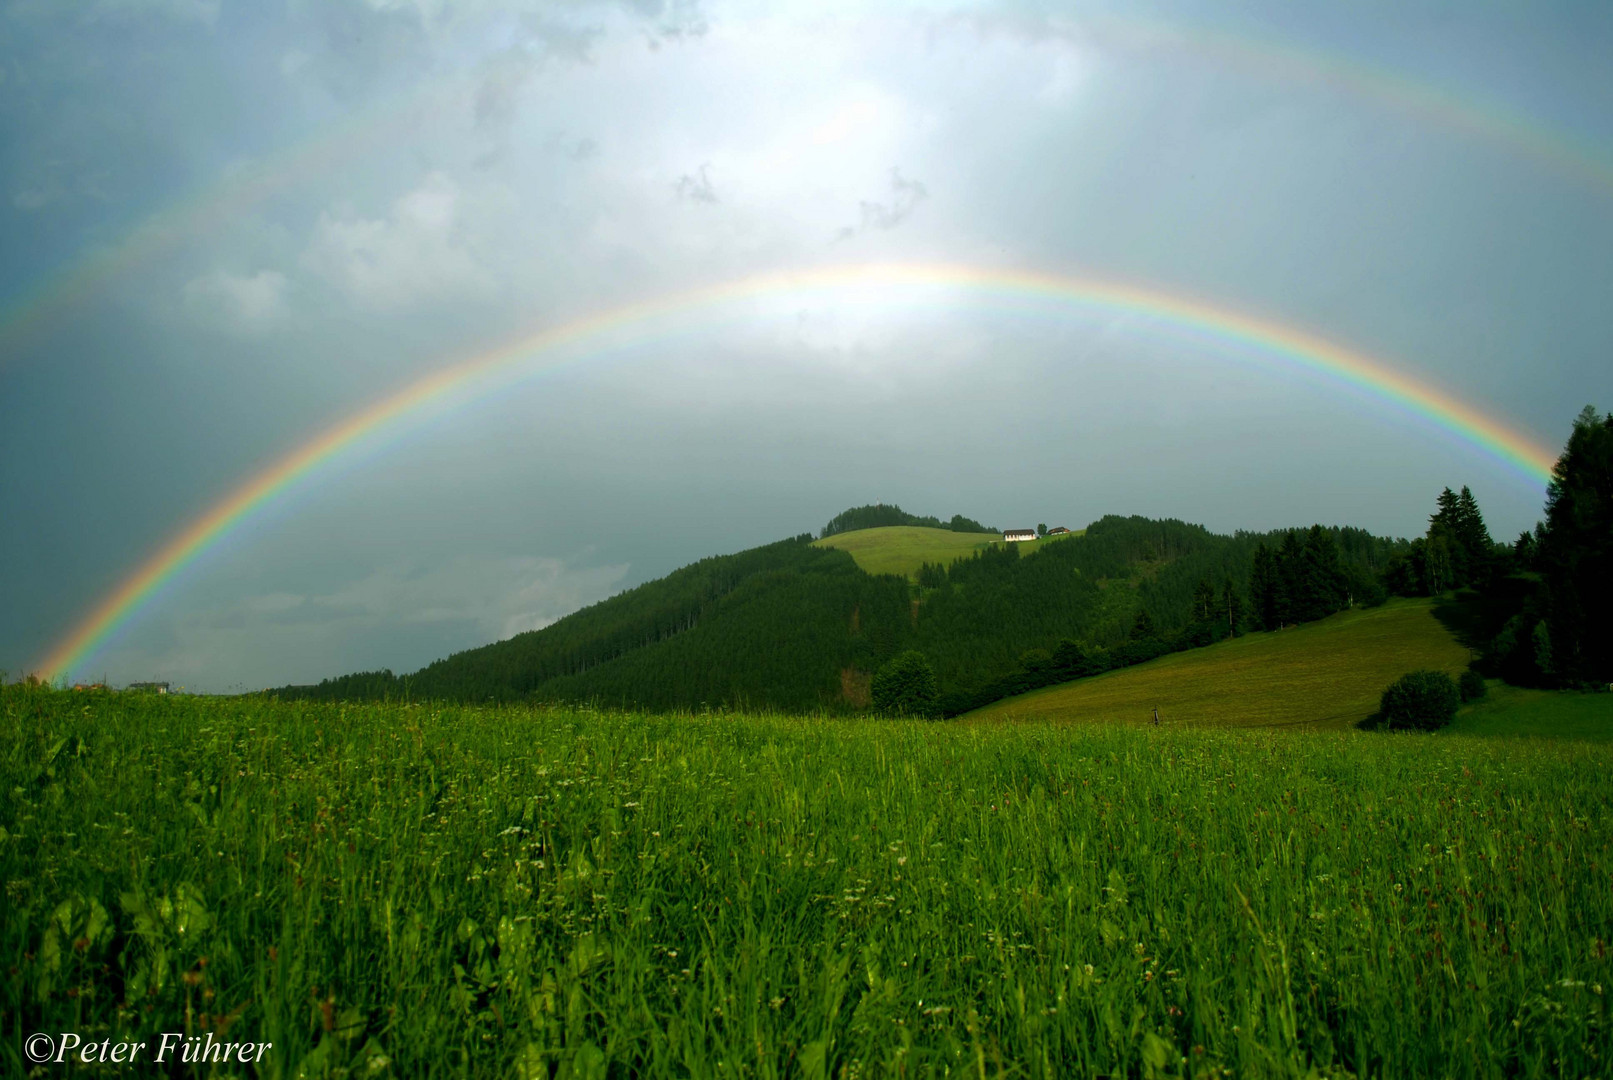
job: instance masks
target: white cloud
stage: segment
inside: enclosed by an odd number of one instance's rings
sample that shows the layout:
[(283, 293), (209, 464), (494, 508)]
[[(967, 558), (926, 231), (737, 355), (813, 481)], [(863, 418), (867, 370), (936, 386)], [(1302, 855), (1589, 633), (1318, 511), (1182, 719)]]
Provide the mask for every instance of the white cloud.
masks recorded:
[(190, 280), (182, 289), (183, 300), (190, 309), (205, 320), (237, 334), (251, 335), (263, 332), (280, 321), (287, 312), (286, 294), (287, 278), (278, 271), (263, 269), (249, 276), (239, 275), (220, 269)]
[(432, 173), (420, 187), (398, 199), (386, 219), (347, 218), (323, 213), (302, 258), (304, 266), (342, 288), (352, 299), (371, 308), (390, 310), (424, 301), (464, 299), (493, 293), (497, 282), (472, 253), (461, 222), (461, 193), (457, 184), (443, 173)]

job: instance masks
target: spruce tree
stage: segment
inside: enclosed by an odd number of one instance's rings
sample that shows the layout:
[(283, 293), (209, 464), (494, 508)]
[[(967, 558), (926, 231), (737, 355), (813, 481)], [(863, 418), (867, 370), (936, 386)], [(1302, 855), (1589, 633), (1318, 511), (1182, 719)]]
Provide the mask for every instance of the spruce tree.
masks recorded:
[(1250, 585), (1252, 616), (1257, 628), (1268, 631), (1277, 629), (1278, 578), (1274, 555), (1264, 542), (1259, 542), (1252, 558)]
[[(1465, 534), (1472, 534), (1472, 524), (1464, 522), (1462, 498), (1446, 486), (1437, 498), (1437, 511), (1431, 516), (1427, 536), (1429, 557), (1428, 572), (1429, 593), (1436, 595), (1446, 590), (1466, 584), (1470, 576), (1471, 561)], [(1477, 507), (1464, 487), (1473, 516), (1477, 516)], [(1482, 518), (1477, 523), (1482, 530)]]
[(1579, 416), (1549, 481), (1544, 532), (1537, 538), (1537, 560), (1546, 584), (1546, 630), (1537, 652), (1544, 652), (1556, 674), (1572, 682), (1613, 683), (1613, 527), (1613, 413), (1602, 417), (1589, 405)]
[(1304, 591), (1303, 583), (1304, 563), (1303, 546), (1297, 531), (1289, 530), (1284, 536), (1276, 557), (1277, 581), (1276, 621), (1278, 627), (1300, 621), (1302, 617), (1300, 613)]
[(1493, 543), (1478, 506), (1469, 488), (1464, 485), (1459, 495), (1453, 532), (1463, 551), (1465, 575), (1461, 584), (1478, 585), (1487, 580), (1493, 557)]
[(1337, 544), (1331, 532), (1316, 524), (1308, 531), (1304, 544), (1297, 617), (1303, 621), (1319, 619), (1342, 609), (1346, 590), (1346, 582), (1341, 567)]

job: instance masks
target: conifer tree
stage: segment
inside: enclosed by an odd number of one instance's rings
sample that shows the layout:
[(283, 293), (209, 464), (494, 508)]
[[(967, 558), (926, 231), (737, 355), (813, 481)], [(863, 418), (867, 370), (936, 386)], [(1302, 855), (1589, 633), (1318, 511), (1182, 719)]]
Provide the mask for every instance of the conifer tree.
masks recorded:
[(1493, 543), (1475, 499), (1468, 487), (1464, 485), (1458, 497), (1457, 510), (1455, 522), (1455, 532), (1468, 551), (1470, 556), (1479, 555), (1488, 551)]
[(1278, 626), (1278, 579), (1274, 554), (1262, 541), (1257, 546), (1252, 559), (1250, 585), (1252, 616), (1257, 627), (1263, 630), (1275, 630)]
[(1331, 532), (1316, 523), (1308, 532), (1304, 543), (1297, 616), (1302, 622), (1318, 619), (1342, 609), (1346, 589), (1337, 544)]
[(1546, 629), (1537, 645), (1537, 654), (1544, 654), (1555, 673), (1568, 680), (1602, 683), (1613, 681), (1613, 527), (1613, 413), (1602, 417), (1589, 405), (1580, 413), (1548, 486), (1545, 527), (1537, 542), (1537, 560), (1546, 584)]
[(1302, 620), (1299, 613), (1303, 591), (1303, 548), (1298, 532), (1290, 529), (1284, 536), (1276, 557), (1277, 569), (1277, 589), (1276, 618), (1278, 627)]
[(1478, 506), (1469, 488), (1464, 485), (1459, 495), (1453, 529), (1454, 536), (1463, 550), (1465, 575), (1461, 584), (1476, 585), (1487, 580), (1493, 560), (1493, 543)]
[(1447, 485), (1436, 499), (1437, 511), (1431, 516), (1427, 536), (1429, 556), (1429, 592), (1436, 595), (1448, 589), (1456, 587), (1465, 581), (1467, 568), (1464, 548), (1461, 543), (1459, 525), (1461, 516), (1460, 499)]

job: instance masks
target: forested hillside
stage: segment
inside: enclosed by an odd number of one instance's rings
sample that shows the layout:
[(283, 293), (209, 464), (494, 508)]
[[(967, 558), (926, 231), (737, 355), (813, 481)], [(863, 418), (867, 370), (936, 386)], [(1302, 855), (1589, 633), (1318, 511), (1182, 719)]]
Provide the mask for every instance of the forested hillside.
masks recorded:
[[(1252, 556), (1261, 542), (1280, 549), (1286, 534), (1218, 534), (1179, 521), (1105, 517), (1080, 535), (1023, 556), (1016, 545), (997, 545), (945, 567), (927, 566), (917, 586), (896, 575), (868, 575), (843, 551), (813, 546), (806, 535), (732, 555), (709, 558), (571, 615), (552, 626), (437, 661), (411, 676), (367, 672), (280, 691), (283, 696), (348, 699), (400, 696), (452, 700), (586, 700), (651, 708), (748, 707), (855, 709), (866, 705), (870, 675), (901, 650), (919, 649), (933, 662), (943, 693), (957, 697), (987, 689), (1041, 651), (1072, 640), (1092, 650), (1117, 650), (1134, 637), (1168, 640), (1204, 619), (1203, 594), (1247, 596)], [(1312, 530), (1338, 553), (1338, 572), (1364, 596), (1403, 544), (1352, 529)]]

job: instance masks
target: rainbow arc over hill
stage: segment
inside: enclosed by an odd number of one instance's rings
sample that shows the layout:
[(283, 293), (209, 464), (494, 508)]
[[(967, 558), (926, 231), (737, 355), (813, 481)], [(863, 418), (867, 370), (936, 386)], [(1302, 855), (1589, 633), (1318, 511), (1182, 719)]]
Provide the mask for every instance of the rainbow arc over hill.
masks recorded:
[(442, 368), (351, 414), (262, 469), (183, 527), (112, 590), (45, 657), (36, 670), (46, 678), (61, 678), (85, 666), (111, 637), (201, 555), (250, 518), (311, 479), (321, 466), (375, 444), (414, 421), (465, 405), (511, 383), (610, 351), (626, 339), (654, 340), (665, 335), (668, 316), (710, 318), (736, 302), (826, 291), (864, 296), (873, 290), (911, 288), (921, 296), (1040, 303), (1135, 317), (1155, 327), (1186, 332), (1225, 352), (1269, 359), (1351, 389), (1506, 464), (1528, 482), (1545, 487), (1555, 456), (1521, 431), (1438, 388), (1395, 369), (1389, 364), (1302, 330), (1194, 298), (1119, 281), (1026, 270), (943, 263), (838, 265), (757, 275), (610, 309), (526, 335)]

